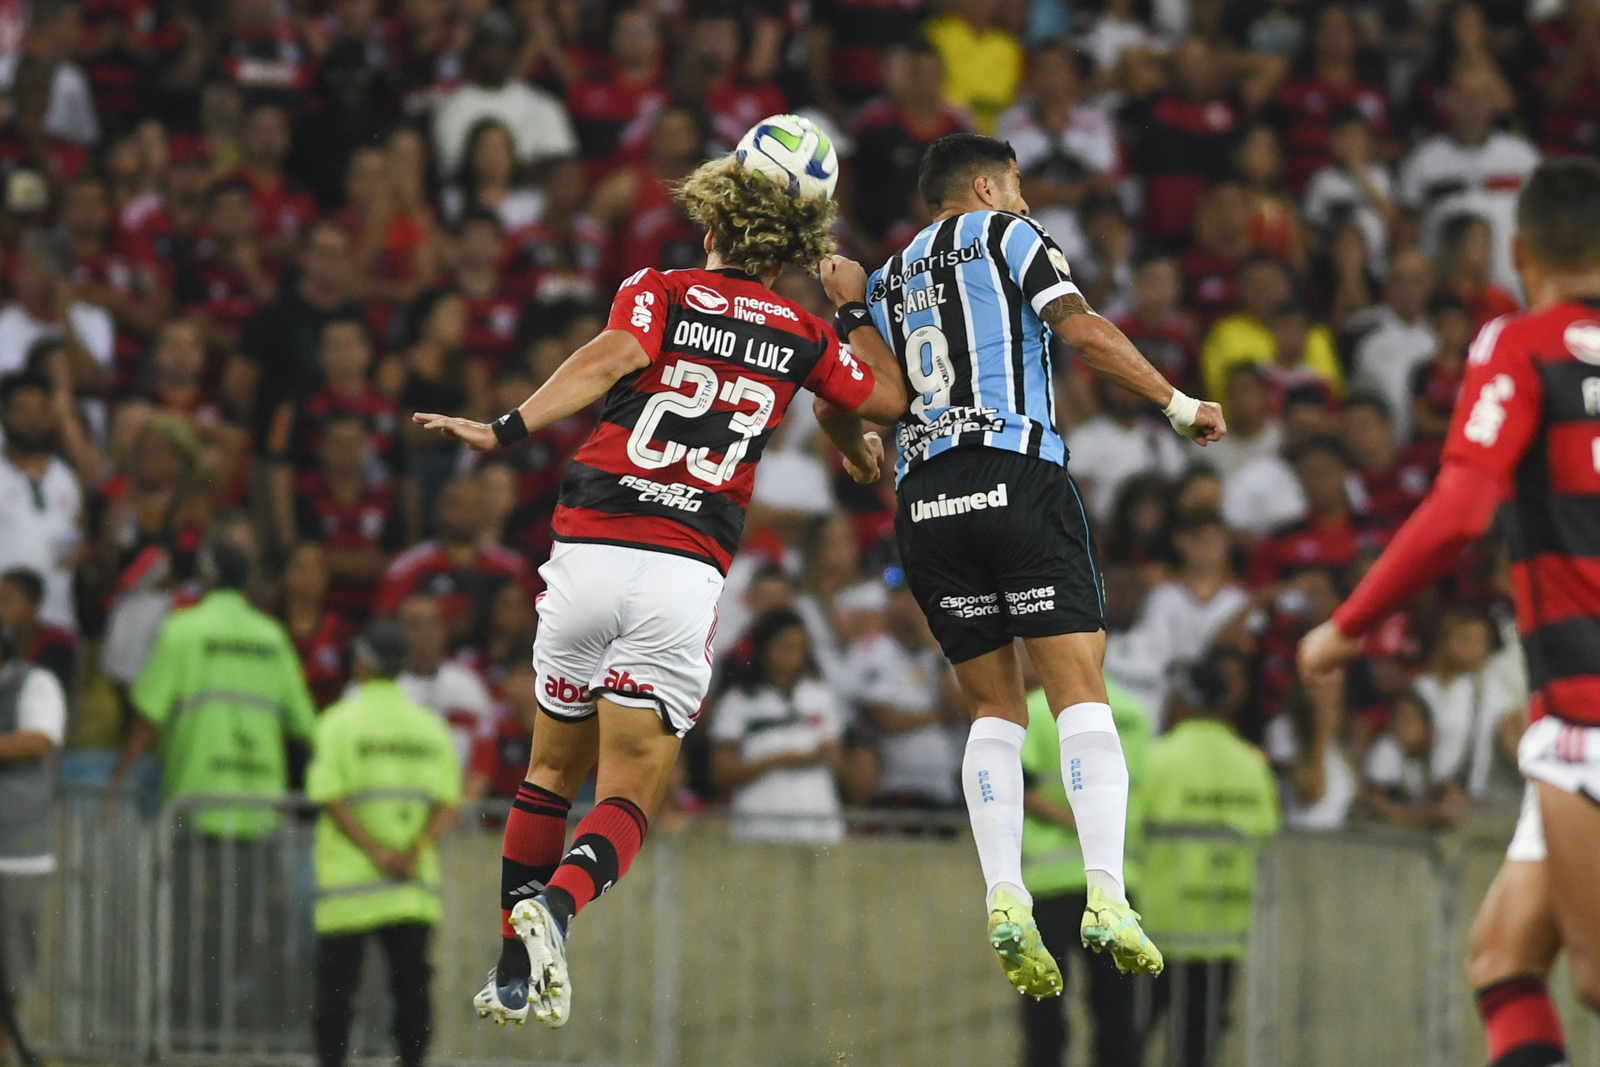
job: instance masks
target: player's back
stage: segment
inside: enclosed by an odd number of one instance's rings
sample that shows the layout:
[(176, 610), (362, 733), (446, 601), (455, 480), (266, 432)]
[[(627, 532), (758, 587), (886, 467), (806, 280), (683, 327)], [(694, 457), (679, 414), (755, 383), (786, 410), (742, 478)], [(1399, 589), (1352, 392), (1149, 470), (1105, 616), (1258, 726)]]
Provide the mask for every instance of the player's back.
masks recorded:
[(621, 379), (607, 394), (596, 429), (567, 466), (552, 529), (557, 541), (619, 544), (695, 557), (725, 572), (740, 541), (757, 462), (797, 390), (805, 386), (852, 410), (871, 392), (872, 380), (823, 321), (739, 271), (684, 270), (663, 272), (648, 268), (626, 279), (616, 296), (607, 328), (632, 332), (651, 357), (651, 364)]
[(978, 210), (931, 223), (868, 279), (868, 301), (876, 325), (898, 357), (910, 383), (911, 408), (899, 425), (898, 478), (929, 459), (958, 448), (988, 446), (1065, 464), (1066, 448), (1055, 428), (1053, 373), (1042, 312), (1051, 301), (1079, 293), (1062, 252), (1037, 223), (1019, 214)]
[(1549, 712), (1566, 720), (1600, 725), (1600, 303), (1563, 302), (1532, 312), (1505, 316), (1488, 324), (1473, 345), (1456, 421), (1447, 444), (1446, 457), (1482, 464), (1502, 453), (1513, 483), (1509, 528), (1513, 595), (1528, 662), (1533, 717)]

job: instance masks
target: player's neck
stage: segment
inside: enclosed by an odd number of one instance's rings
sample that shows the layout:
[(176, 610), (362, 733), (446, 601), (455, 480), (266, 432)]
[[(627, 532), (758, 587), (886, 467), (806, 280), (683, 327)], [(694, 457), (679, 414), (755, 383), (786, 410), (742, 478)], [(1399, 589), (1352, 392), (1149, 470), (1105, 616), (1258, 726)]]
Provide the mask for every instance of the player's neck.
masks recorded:
[[(726, 263), (717, 252), (712, 251), (707, 254), (704, 270), (715, 271), (734, 270), (738, 269)], [(768, 277), (755, 278), (747, 275), (752, 280), (756, 281), (765, 288), (773, 289), (781, 271)]]
[(1530, 308), (1538, 309), (1562, 302), (1600, 300), (1600, 268), (1579, 273), (1566, 273), (1545, 275), (1526, 279)]

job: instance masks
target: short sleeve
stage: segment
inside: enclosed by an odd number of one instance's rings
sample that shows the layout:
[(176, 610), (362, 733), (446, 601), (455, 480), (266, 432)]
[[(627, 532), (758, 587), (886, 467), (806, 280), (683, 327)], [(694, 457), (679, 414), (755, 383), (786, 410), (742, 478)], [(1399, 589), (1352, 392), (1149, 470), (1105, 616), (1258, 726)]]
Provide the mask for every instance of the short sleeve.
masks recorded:
[(742, 741), (745, 731), (748, 703), (747, 699), (736, 688), (727, 692), (717, 705), (711, 723), (710, 735), (713, 742), (727, 744), (736, 744)]
[(657, 270), (645, 268), (628, 277), (620, 287), (614, 300), (606, 329), (620, 330), (630, 333), (638, 340), (652, 361), (659, 355), (664, 336), (668, 309), (668, 295), (663, 275)]
[(875, 382), (872, 370), (855, 357), (848, 344), (841, 343), (830, 327), (824, 326), (825, 351), (805, 381), (805, 387), (835, 406), (852, 412), (865, 402), (874, 389)]
[(344, 754), (337, 738), (337, 719), (331, 711), (317, 727), (315, 752), (306, 770), (305, 788), (308, 799), (319, 804), (326, 804), (347, 794), (349, 789), (343, 761)]
[(1516, 330), (1507, 328), (1515, 321), (1509, 315), (1488, 322), (1471, 345), (1460, 395), (1448, 430), (1442, 460), (1461, 463), (1506, 480), (1520, 462), (1539, 430), (1543, 406), (1542, 387), (1527, 345), (1519, 342)]
[[(1013, 217), (1009, 223), (1000, 244), (1005, 269), (1020, 288), (1037, 315), (1051, 302), (1065, 295), (1082, 295), (1072, 278), (1066, 258), (1054, 240), (1033, 222), (1021, 217)], [(1009, 216), (996, 216), (996, 225)]]
[(1404, 771), (1404, 755), (1391, 737), (1383, 736), (1374, 743), (1369, 751), (1363, 767), (1363, 779), (1368, 784), (1387, 789), (1398, 787), (1402, 783)]
[(66, 717), (66, 705), (64, 692), (60, 683), (50, 671), (40, 668), (32, 668), (25, 679), (19, 695), (17, 730), (43, 734), (58, 749), (64, 742)]
[(165, 724), (177, 695), (179, 667), (173, 634), (172, 616), (161, 625), (154, 645), (128, 695), (134, 707), (143, 717), (158, 727)]

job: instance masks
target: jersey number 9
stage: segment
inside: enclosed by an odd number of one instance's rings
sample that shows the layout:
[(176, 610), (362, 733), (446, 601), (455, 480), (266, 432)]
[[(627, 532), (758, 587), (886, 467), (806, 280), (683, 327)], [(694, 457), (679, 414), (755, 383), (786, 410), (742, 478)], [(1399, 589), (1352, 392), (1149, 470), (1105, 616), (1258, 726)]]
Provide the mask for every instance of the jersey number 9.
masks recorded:
[(918, 327), (907, 336), (904, 349), (903, 360), (907, 375), (916, 394), (911, 398), (910, 411), (919, 415), (929, 408), (941, 408), (949, 406), (951, 389), (955, 380), (955, 370), (949, 356), (949, 346), (946, 336), (938, 326), (930, 324)]

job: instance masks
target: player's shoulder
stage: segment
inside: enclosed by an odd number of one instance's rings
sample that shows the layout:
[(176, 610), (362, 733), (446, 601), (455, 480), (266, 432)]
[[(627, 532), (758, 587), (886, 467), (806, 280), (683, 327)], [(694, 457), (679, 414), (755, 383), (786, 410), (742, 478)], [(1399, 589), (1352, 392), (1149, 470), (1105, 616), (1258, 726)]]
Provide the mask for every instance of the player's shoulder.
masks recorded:
[(1574, 358), (1587, 363), (1600, 363), (1600, 308), (1577, 302), (1563, 302), (1536, 309), (1514, 312), (1496, 317), (1483, 326), (1469, 348), (1468, 365), (1479, 365), (1494, 360), (1526, 360), (1537, 363), (1554, 362)]

